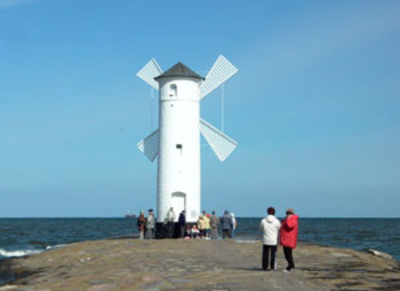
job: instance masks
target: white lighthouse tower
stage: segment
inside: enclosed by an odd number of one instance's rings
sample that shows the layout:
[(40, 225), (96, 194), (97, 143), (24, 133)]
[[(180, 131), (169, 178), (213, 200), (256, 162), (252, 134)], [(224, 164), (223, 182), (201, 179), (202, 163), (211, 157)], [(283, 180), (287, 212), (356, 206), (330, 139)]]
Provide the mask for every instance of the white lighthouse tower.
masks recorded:
[(200, 147), (200, 133), (204, 136), (220, 160), (224, 161), (236, 147), (237, 143), (222, 132), (200, 118), (200, 100), (236, 73), (237, 69), (221, 55), (208, 74), (205, 79), (181, 63), (178, 63), (163, 73), (154, 59), (149, 62), (137, 75), (153, 87), (159, 91), (159, 128), (139, 143), (138, 148), (153, 162), (158, 155), (157, 219), (158, 224), (163, 222), (169, 209), (173, 207), (177, 219), (180, 212), (186, 210), (186, 222), (196, 222), (200, 213), (201, 206)]

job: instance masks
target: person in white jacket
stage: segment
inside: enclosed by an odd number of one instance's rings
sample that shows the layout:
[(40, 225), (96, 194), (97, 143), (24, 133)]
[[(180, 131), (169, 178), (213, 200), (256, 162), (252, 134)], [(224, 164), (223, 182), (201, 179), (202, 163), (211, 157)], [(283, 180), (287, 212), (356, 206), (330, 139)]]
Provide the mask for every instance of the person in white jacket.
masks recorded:
[[(267, 209), (268, 216), (262, 219), (260, 225), (260, 229), (263, 235), (263, 242), (262, 265), (263, 271), (276, 270), (276, 253), (277, 249), (278, 241), (279, 230), (281, 225), (280, 221), (275, 217), (275, 210), (272, 206)], [(270, 254), (272, 259), (269, 261)], [(270, 269), (267, 267), (270, 266)]]

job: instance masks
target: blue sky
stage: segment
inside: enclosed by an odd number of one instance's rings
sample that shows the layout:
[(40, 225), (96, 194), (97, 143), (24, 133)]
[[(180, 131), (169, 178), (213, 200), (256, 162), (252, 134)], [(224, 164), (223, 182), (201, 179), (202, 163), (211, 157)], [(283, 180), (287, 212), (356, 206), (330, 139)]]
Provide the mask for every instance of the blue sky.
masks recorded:
[[(98, 1), (0, 0), (0, 217), (121, 216), (129, 209), (135, 211), (156, 206), (156, 163), (151, 163), (136, 149), (135, 144), (150, 133), (150, 88), (134, 75), (151, 58), (156, 58), (164, 70), (180, 61), (204, 76), (220, 53), (239, 68), (239, 73), (225, 84), (225, 132), (240, 143), (239, 147), (225, 163), (220, 163), (208, 146), (202, 148), (202, 206), (208, 210), (231, 210), (239, 216), (262, 216), (269, 205), (275, 206), (280, 216), (287, 207), (294, 207), (302, 217), (399, 217), (400, 193), (400, 20), (400, 1), (250, 1), (118, 1)], [(219, 127), (221, 90), (217, 90), (202, 101), (202, 117)]]

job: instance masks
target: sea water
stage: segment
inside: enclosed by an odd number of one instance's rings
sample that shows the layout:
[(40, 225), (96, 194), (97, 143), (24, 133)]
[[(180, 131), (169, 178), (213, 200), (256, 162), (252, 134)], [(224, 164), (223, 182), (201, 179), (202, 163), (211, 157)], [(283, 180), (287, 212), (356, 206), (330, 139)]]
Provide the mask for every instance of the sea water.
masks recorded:
[[(16, 218), (9, 219), (0, 217), (0, 259), (34, 254), (73, 243), (90, 240), (97, 240), (118, 237), (138, 232), (135, 219), (117, 218)], [(365, 219), (347, 218), (343, 219), (323, 218), (301, 218), (299, 222), (299, 240), (317, 244), (360, 250), (371, 248), (388, 253), (400, 262), (400, 219), (381, 219), (375, 218)], [(260, 218), (237, 218), (238, 226), (235, 237), (242, 239), (261, 239), (259, 228)]]

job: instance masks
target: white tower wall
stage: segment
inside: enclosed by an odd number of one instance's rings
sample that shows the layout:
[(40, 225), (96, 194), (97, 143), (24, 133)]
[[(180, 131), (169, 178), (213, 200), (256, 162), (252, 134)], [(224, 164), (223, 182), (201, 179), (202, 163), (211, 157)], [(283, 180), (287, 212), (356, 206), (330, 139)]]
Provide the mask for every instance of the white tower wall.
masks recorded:
[(158, 209), (157, 222), (163, 222), (170, 207), (174, 208), (177, 220), (180, 212), (184, 209), (186, 209), (186, 222), (196, 222), (200, 211), (200, 103), (200, 92), (199, 87), (201, 80), (195, 78), (183, 77), (168, 77), (158, 79), (160, 91), (159, 122), (160, 137), (158, 161)]

